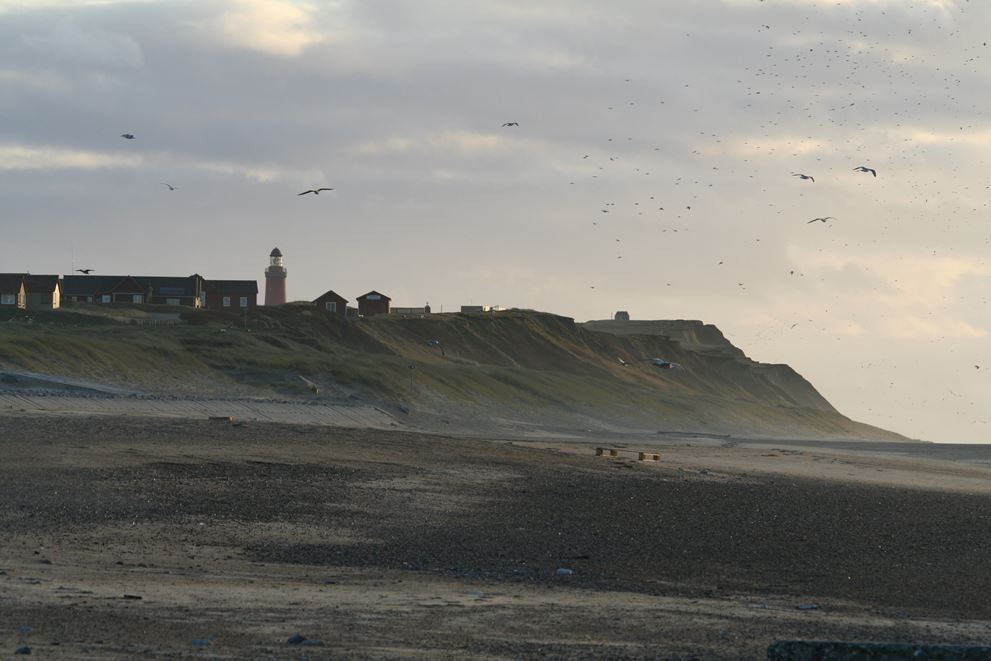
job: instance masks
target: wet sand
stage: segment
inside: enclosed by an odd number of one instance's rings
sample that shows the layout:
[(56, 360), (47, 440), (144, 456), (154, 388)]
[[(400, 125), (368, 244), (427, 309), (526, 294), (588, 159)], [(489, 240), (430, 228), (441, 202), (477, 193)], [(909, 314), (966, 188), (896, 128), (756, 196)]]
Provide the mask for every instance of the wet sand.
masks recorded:
[[(533, 441), (445, 437), (409, 432), (258, 423), (235, 426), (216, 422), (145, 418), (0, 415), (0, 652), (25, 644), (47, 658), (131, 658), (136, 655), (241, 658), (510, 658), (561, 657), (757, 658), (778, 638), (978, 644), (991, 639), (991, 558), (991, 498), (982, 451), (971, 450), (971, 461), (931, 459), (907, 449), (681, 438), (652, 439), (663, 459), (655, 464), (593, 456), (594, 439)], [(322, 645), (298, 648), (285, 643), (296, 632)], [(633, 450), (647, 440), (601, 439)]]

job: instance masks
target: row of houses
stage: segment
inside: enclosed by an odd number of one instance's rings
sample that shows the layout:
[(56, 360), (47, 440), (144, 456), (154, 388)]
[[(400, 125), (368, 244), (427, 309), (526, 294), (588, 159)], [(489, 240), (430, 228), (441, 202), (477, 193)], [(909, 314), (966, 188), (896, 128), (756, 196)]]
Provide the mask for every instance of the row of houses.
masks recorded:
[(23, 309), (51, 309), (58, 308), (61, 303), (60, 298), (61, 292), (59, 275), (4, 274), (0, 274), (0, 307), (13, 307)]
[(187, 306), (196, 308), (245, 310), (257, 306), (258, 285), (255, 280), (208, 280), (197, 274), (185, 277), (68, 275), (61, 278), (57, 275), (0, 274), (0, 307), (13, 307), (25, 309), (57, 309), (65, 302), (75, 302), (105, 304), (153, 304)]
[(106, 304), (118, 303), (171, 305), (219, 310), (224, 309), (249, 309), (257, 306), (258, 285), (256, 280), (209, 280), (197, 274), (184, 277), (133, 276), (64, 276), (63, 281), (63, 296), (67, 301)]
[[(391, 298), (374, 290), (356, 298), (357, 308), (348, 306), (349, 301), (332, 290), (330, 290), (313, 300), (313, 304), (326, 312), (343, 317), (358, 315), (363, 317), (384, 314), (395, 313), (397, 309), (391, 308)], [(429, 313), (430, 309), (428, 305), (421, 309), (421, 313)]]
[[(356, 298), (357, 308), (348, 306), (349, 301), (332, 290), (311, 301), (317, 307), (330, 313), (342, 316), (372, 316), (381, 314), (414, 315), (431, 314), (431, 308), (429, 303), (421, 307), (391, 307), (391, 298), (374, 290)], [(461, 306), (460, 311), (464, 313), (479, 313), (503, 310), (502, 306), (476, 305)]]
[[(41, 309), (57, 309), (65, 302), (103, 304), (151, 304), (222, 310), (245, 311), (257, 306), (258, 286), (255, 280), (209, 280), (197, 274), (183, 277), (86, 275), (41, 275), (0, 273), (0, 308)], [(347, 300), (331, 289), (311, 302), (328, 313), (343, 317), (380, 315), (384, 314), (419, 315), (432, 313), (429, 303), (422, 307), (391, 307), (391, 297), (374, 290), (356, 298), (357, 307), (350, 307)], [(484, 312), (500, 308), (487, 306), (462, 306), (461, 312)]]

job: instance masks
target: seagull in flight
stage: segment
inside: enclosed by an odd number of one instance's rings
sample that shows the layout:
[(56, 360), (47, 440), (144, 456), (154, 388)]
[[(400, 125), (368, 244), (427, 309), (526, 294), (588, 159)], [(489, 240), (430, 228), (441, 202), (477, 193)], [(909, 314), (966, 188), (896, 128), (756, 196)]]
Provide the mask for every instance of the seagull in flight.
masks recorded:
[(504, 127), (511, 127), (515, 126), (517, 127), (519, 126), (518, 122), (507, 122), (502, 125)]
[(125, 139), (130, 140), (136, 139), (134, 135), (130, 133), (125, 133), (120, 136), (121, 137)]
[(316, 189), (310, 189), (297, 194), (300, 196), (307, 194), (312, 193), (319, 196), (320, 191), (331, 191), (335, 189), (323, 187)]
[(177, 190), (177, 187), (174, 186), (168, 183), (161, 182), (163, 186), (169, 187), (167, 188), (171, 191)]
[(94, 269), (88, 268), (86, 269), (76, 269), (77, 272), (80, 272), (87, 275), (91, 273)]
[(815, 218), (807, 222), (809, 223), (806, 224), (810, 224), (816, 222), (821, 222), (825, 223), (827, 221), (831, 219), (837, 219), (834, 217), (818, 217), (820, 218)]
[(852, 170), (866, 173), (869, 172), (875, 177), (877, 176), (875, 169), (869, 168), (865, 166), (859, 166)]
[(813, 182), (814, 184), (815, 180), (812, 176), (800, 173), (793, 173), (792, 176), (796, 176), (801, 178), (803, 180), (809, 180)]

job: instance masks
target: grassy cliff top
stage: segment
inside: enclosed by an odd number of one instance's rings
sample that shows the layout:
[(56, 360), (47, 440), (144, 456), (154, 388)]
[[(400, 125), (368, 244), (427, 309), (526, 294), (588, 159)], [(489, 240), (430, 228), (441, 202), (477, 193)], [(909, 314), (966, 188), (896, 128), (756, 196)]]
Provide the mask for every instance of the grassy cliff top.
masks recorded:
[[(0, 366), (103, 382), (161, 394), (254, 396), (285, 395), (313, 398), (356, 397), (469, 422), (507, 418), (570, 426), (610, 425), (617, 428), (683, 430), (778, 436), (905, 439), (843, 417), (806, 380), (785, 365), (764, 365), (750, 360), (714, 327), (693, 321), (575, 323), (573, 318), (522, 310), (409, 316), (389, 315), (346, 321), (308, 305), (292, 304), (276, 308), (256, 308), (246, 315), (211, 311), (164, 311), (157, 306), (113, 307), (77, 305), (43, 313), (5, 312), (0, 317)], [(681, 364), (682, 369), (658, 369), (649, 360), (658, 357)], [(319, 395), (312, 394), (310, 383), (319, 387)]]

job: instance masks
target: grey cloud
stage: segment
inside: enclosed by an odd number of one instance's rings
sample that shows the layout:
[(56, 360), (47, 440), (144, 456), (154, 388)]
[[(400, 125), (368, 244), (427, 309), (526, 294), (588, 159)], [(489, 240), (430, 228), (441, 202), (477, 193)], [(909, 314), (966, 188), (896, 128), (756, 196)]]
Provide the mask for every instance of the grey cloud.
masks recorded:
[[(699, 316), (722, 326), (752, 354), (799, 365), (844, 411), (864, 413), (860, 393), (832, 372), (837, 359), (811, 356), (808, 347), (827, 338), (837, 356), (881, 355), (895, 360), (885, 338), (829, 334), (852, 323), (875, 330), (877, 323), (856, 293), (890, 294), (892, 274), (847, 267), (832, 271), (801, 263), (810, 255), (849, 255), (852, 251), (973, 256), (987, 247), (983, 145), (956, 144), (951, 137), (986, 130), (987, 50), (981, 30), (991, 16), (991, 6), (966, 2), (944, 11), (923, 3), (564, 2), (316, 2), (299, 28), (315, 38), (283, 51), (254, 49), (225, 35), (218, 21), (233, 4), (211, 0), (92, 6), (6, 13), (0, 21), (0, 82), (18, 93), (0, 95), (0, 145), (141, 156), (136, 166), (3, 172), (4, 221), (24, 229), (19, 246), (0, 245), (0, 262), (35, 271), (66, 270), (70, 252), (107, 270), (182, 273), (211, 269), (224, 277), (259, 277), (270, 247), (278, 244), (288, 256), (291, 298), (312, 297), (329, 288), (352, 294), (378, 287), (411, 304), (455, 305), (466, 300), (541, 308), (586, 319), (630, 307), (636, 316)], [(917, 312), (991, 328), (990, 308), (977, 301), (983, 281), (962, 280), (951, 301), (934, 301)], [(299, 201), (296, 186), (334, 185), (335, 195)], [(815, 318), (793, 341), (779, 333), (798, 318)], [(850, 172), (862, 163), (878, 167), (878, 179)], [(820, 214), (839, 218), (827, 227), (804, 222)], [(939, 133), (942, 141), (911, 139), (912, 131)], [(815, 185), (790, 177), (797, 170), (815, 175)], [(921, 351), (921, 340), (903, 340), (905, 352)], [(895, 402), (878, 398), (872, 406), (899, 410)], [(382, 260), (366, 259), (370, 242)], [(158, 181), (180, 185), (172, 195)]]

